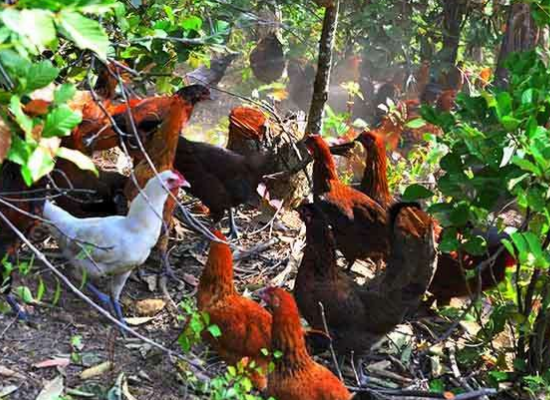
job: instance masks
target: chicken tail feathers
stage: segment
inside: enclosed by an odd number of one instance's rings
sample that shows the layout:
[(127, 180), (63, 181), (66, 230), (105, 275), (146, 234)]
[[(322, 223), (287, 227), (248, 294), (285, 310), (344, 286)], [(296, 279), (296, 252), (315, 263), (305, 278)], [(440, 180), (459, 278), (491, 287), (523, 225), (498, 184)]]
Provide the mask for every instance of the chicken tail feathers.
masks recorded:
[(388, 212), (388, 219), (390, 228), (392, 232), (397, 218), (401, 211), (406, 208), (413, 208), (419, 210), (423, 210), (418, 202), (398, 202), (391, 206)]

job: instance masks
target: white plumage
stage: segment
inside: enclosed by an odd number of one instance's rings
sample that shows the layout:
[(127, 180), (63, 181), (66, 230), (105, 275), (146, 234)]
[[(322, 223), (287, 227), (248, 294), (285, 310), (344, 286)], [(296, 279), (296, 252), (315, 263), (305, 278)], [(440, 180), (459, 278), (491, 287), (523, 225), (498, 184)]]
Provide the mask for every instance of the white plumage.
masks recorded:
[[(164, 205), (168, 197), (168, 193), (163, 184), (170, 190), (177, 187), (190, 185), (178, 172), (165, 171), (148, 181), (143, 191), (132, 201), (127, 216), (114, 216), (99, 218), (77, 218), (50, 202), (45, 202), (44, 217), (51, 222), (50, 232), (57, 242), (64, 255), (76, 268), (75, 275), (95, 281), (106, 278), (110, 280), (111, 300), (117, 314), (121, 314), (118, 303), (121, 292), (127, 279), (134, 268), (144, 263), (158, 240), (163, 223), (162, 218)], [(92, 287), (96, 294), (102, 295)], [(105, 297), (100, 300), (106, 301)]]

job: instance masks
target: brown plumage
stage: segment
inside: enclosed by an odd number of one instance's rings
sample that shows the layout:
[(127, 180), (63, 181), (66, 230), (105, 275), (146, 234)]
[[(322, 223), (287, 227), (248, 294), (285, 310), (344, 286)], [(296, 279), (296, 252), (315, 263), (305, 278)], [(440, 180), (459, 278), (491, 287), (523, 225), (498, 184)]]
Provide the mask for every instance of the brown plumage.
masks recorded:
[(393, 198), (390, 193), (387, 178), (387, 168), (386, 145), (384, 138), (371, 131), (365, 131), (356, 138), (364, 147), (366, 156), (365, 167), (360, 186), (361, 191), (378, 202), (384, 209), (388, 209), (393, 202)]
[(229, 128), (227, 148), (240, 154), (245, 155), (255, 154), (261, 151), (261, 144), (267, 129), (267, 124), (268, 120), (264, 113), (258, 109), (245, 106), (240, 106), (231, 110), (229, 117)]
[[(204, 336), (207, 341), (216, 351), (228, 365), (236, 365), (242, 358), (247, 357), (250, 361), (254, 361), (263, 373), (253, 373), (251, 378), (256, 388), (262, 391), (266, 386), (266, 377), (269, 359), (262, 353), (262, 349), (269, 349), (271, 345), (271, 329), (272, 317), (264, 308), (257, 303), (238, 294), (233, 284), (233, 264), (231, 250), (227, 244), (212, 241), (207, 261), (200, 279), (197, 295), (197, 303), (199, 311), (207, 313), (210, 317), (210, 323), (218, 326), (221, 331), (221, 336), (216, 338), (207, 333)], [(219, 231), (214, 231), (215, 236), (225, 242), (227, 240)]]
[(275, 367), (268, 377), (268, 384), (266, 395), (282, 400), (346, 400), (351, 399), (352, 395), (338, 378), (326, 368), (314, 361), (308, 353), (305, 342), (297, 306), (291, 295), (280, 288), (266, 288), (262, 293), (262, 297), (272, 311), (273, 320), (271, 348), (276, 349), (282, 352), (281, 358), (274, 360)]
[(386, 212), (376, 201), (363, 193), (347, 186), (339, 181), (334, 161), (331, 155), (328, 144), (318, 135), (309, 135), (306, 140), (306, 145), (314, 158), (313, 173), (313, 185), (314, 201), (326, 215), (333, 228), (338, 249), (343, 253), (351, 268), (356, 259), (370, 258), (377, 261), (385, 258), (388, 252), (388, 242)]
[(285, 59), (282, 45), (275, 33), (270, 33), (259, 41), (257, 45), (252, 51), (250, 55), (250, 65), (255, 77), (259, 80), (265, 83), (271, 83), (281, 78), (285, 67)]
[[(474, 269), (480, 263), (495, 253), (501, 245), (501, 241), (506, 235), (498, 233), (495, 228), (491, 228), (486, 232), (479, 232), (487, 241), (487, 254), (482, 256), (472, 256), (468, 254), (462, 254), (462, 270), (457, 252), (443, 253), (439, 256), (437, 266), (429, 291), (433, 296), (433, 300), (437, 300), (438, 305), (447, 305), (452, 298), (466, 296), (477, 291), (479, 281), (477, 277), (466, 278), (464, 271)], [(395, 200), (389, 190), (387, 183), (386, 154), (384, 142), (380, 136), (372, 132), (364, 131), (356, 140), (362, 143), (366, 150), (366, 166), (361, 186), (361, 190), (368, 195), (373, 196), (387, 210)], [(506, 267), (514, 267), (517, 261), (505, 250), (496, 260), (493, 266), (484, 270), (481, 275), (481, 287), (482, 291), (490, 289), (494, 287), (504, 280)], [(442, 238), (442, 228), (436, 220), (434, 220), (434, 231), (437, 242)]]
[[(138, 116), (135, 120), (139, 130), (140, 128), (153, 129), (154, 133), (147, 146), (147, 152), (157, 172), (173, 169), (180, 132), (191, 116), (195, 104), (211, 97), (208, 89), (201, 85), (192, 85), (181, 89), (169, 98), (163, 98), (157, 102), (149, 102), (151, 110), (144, 106), (136, 110)], [(163, 219), (165, 223), (165, 229), (157, 245), (161, 255), (165, 273), (172, 274), (167, 254), (169, 234), (172, 224), (172, 215), (177, 202), (170, 196), (164, 206)], [(155, 174), (147, 159), (143, 159), (133, 168), (138, 187), (142, 188)], [(125, 188), (126, 198), (130, 201), (136, 197), (139, 191), (131, 178)], [(173, 195), (178, 195), (176, 191)]]
[[(203, 204), (209, 208), (212, 220), (216, 223), (223, 218), (225, 211), (250, 201), (254, 201), (257, 196), (256, 189), (262, 178), (266, 174), (270, 159), (269, 155), (259, 154), (244, 156), (227, 149), (201, 142), (196, 142), (180, 137), (178, 142), (176, 158), (174, 166), (179, 171), (188, 179), (191, 185), (189, 192), (201, 200)], [(237, 235), (238, 231), (231, 214), (231, 236)]]
[[(5, 201), (24, 212), (40, 216), (44, 206), (45, 192), (37, 192), (33, 193), (27, 191), (39, 189), (45, 189), (47, 181), (43, 179), (36, 183), (30, 189), (25, 183), (21, 174), (21, 166), (10, 161), (5, 160), (0, 166), (0, 197)], [(7, 300), (15, 313), (18, 313), (21, 318), (25, 319), (26, 315), (19, 307), (13, 298), (10, 294), (11, 284), (11, 276), (4, 268), (3, 259), (8, 260), (15, 255), (21, 244), (21, 240), (2, 218), (0, 218), (0, 294), (7, 295)], [(0, 213), (6, 218), (20, 231), (28, 237), (33, 228), (38, 224), (38, 220), (28, 216), (5, 204), (0, 204)]]
[(327, 324), (336, 350), (342, 355), (346, 355), (353, 351), (359, 359), (369, 352), (372, 345), (392, 330), (401, 322), (408, 311), (417, 307), (432, 278), (436, 262), (436, 253), (433, 234), (433, 224), (431, 218), (414, 204), (400, 203), (389, 209), (391, 249), (384, 274), (378, 279), (361, 286), (339, 268), (336, 262), (336, 245), (329, 221), (321, 209), (314, 203), (301, 205), (298, 210), (302, 219), (306, 225), (306, 245), (303, 258), (296, 279), (294, 292), (301, 314), (314, 329), (323, 329), (323, 319), (320, 311), (319, 302), (323, 304)]

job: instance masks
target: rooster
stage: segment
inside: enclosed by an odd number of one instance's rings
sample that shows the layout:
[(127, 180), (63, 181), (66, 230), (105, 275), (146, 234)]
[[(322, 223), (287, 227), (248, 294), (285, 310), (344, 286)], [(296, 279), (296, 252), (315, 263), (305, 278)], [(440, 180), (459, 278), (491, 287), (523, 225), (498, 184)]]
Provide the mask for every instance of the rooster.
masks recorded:
[(258, 109), (245, 106), (240, 106), (231, 110), (229, 118), (229, 127), (227, 148), (240, 154), (247, 156), (258, 153), (261, 149), (261, 145), (266, 133), (268, 120), (264, 113)]
[[(389, 210), (389, 225), (391, 248), (386, 268), (382, 276), (361, 286), (350, 277), (338, 268), (336, 261), (336, 246), (333, 233), (329, 225), (329, 220), (317, 204), (302, 204), (298, 210), (301, 218), (306, 224), (306, 246), (296, 279), (294, 293), (301, 313), (313, 329), (322, 329), (324, 325), (319, 303), (323, 304), (326, 320), (335, 348), (341, 356), (354, 352), (360, 367), (362, 357), (369, 353), (371, 346), (392, 330), (401, 322), (408, 311), (417, 307), (433, 276), (437, 258), (433, 234), (433, 223), (430, 217), (413, 204), (398, 203)], [(365, 380), (361, 368), (358, 369), (363, 384)]]
[[(199, 102), (210, 98), (210, 91), (203, 85), (192, 85), (183, 88), (170, 97), (162, 97), (145, 100), (132, 110), (137, 129), (140, 134), (144, 130), (154, 133), (147, 145), (147, 152), (153, 164), (154, 170), (148, 160), (139, 156), (134, 159), (135, 164), (139, 159), (134, 170), (135, 182), (130, 178), (125, 188), (125, 196), (130, 201), (136, 197), (141, 189), (155, 174), (154, 168), (159, 172), (173, 169), (182, 127), (188, 122), (195, 105)], [(164, 229), (157, 247), (160, 252), (164, 273), (173, 278), (174, 276), (168, 257), (168, 249), (169, 235), (172, 225), (173, 212), (176, 206), (177, 187), (166, 202), (163, 213)], [(126, 118), (120, 122), (123, 132), (132, 133), (130, 121)], [(176, 165), (177, 170), (186, 176)], [(191, 181), (192, 177), (186, 177)], [(122, 121), (127, 122), (126, 126)]]
[(101, 292), (90, 282), (86, 285), (109, 310), (112, 306), (120, 322), (124, 323), (122, 311), (119, 301), (120, 295), (129, 276), (134, 268), (144, 263), (158, 239), (162, 226), (162, 212), (170, 192), (190, 185), (180, 173), (165, 171), (156, 177), (152, 177), (147, 183), (142, 193), (135, 197), (131, 203), (127, 216), (115, 216), (100, 218), (78, 219), (50, 202), (46, 202), (44, 209), (44, 218), (48, 220), (50, 233), (56, 240), (65, 257), (76, 267), (76, 276), (94, 281), (106, 278), (110, 284), (110, 297)]
[(21, 174), (21, 166), (6, 160), (0, 166), (0, 200), (8, 202), (12, 207), (0, 202), (0, 294), (5, 295), (8, 303), (14, 312), (21, 320), (25, 320), (29, 317), (19, 306), (10, 292), (12, 280), (11, 273), (4, 264), (13, 258), (21, 243), (19, 238), (3, 218), (5, 218), (19, 230), (27, 236), (38, 223), (38, 220), (29, 215), (41, 215), (44, 204), (45, 192), (39, 192), (47, 186), (45, 178), (34, 184), (31, 191), (25, 183)]
[(352, 398), (351, 394), (340, 380), (326, 368), (314, 361), (308, 353), (305, 342), (298, 309), (294, 300), (290, 294), (279, 288), (267, 288), (262, 291), (261, 296), (271, 310), (273, 321), (271, 332), (272, 339), (270, 348), (280, 351), (283, 355), (274, 361), (274, 370), (269, 374), (266, 395), (276, 399), (287, 400), (348, 400)]
[(347, 186), (338, 179), (336, 167), (328, 145), (319, 135), (309, 135), (305, 142), (314, 160), (313, 171), (313, 188), (314, 200), (327, 216), (334, 229), (338, 249), (342, 252), (348, 262), (349, 270), (357, 259), (371, 258), (374, 262), (384, 259), (388, 252), (388, 241), (386, 211), (373, 199), (361, 192)]
[(197, 295), (197, 303), (199, 311), (208, 313), (211, 323), (217, 325), (221, 331), (221, 336), (216, 338), (206, 333), (205, 338), (228, 365), (236, 365), (245, 356), (255, 363), (261, 370), (253, 373), (251, 378), (256, 388), (262, 391), (266, 386), (266, 376), (269, 359), (262, 353), (262, 349), (269, 349), (271, 344), (271, 315), (259, 304), (238, 294), (233, 284), (233, 267), (232, 254), (229, 246), (225, 243), (226, 239), (219, 231), (214, 231), (215, 236), (224, 242), (212, 242), (206, 264), (200, 278)]

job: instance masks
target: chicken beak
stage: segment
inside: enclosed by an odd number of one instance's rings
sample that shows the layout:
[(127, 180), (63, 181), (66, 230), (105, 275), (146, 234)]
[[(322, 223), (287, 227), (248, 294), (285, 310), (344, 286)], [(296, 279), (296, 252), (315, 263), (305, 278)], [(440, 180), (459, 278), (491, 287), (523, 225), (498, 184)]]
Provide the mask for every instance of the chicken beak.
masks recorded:
[(190, 188), (191, 186), (191, 185), (184, 177), (180, 182), (180, 187), (185, 188)]

